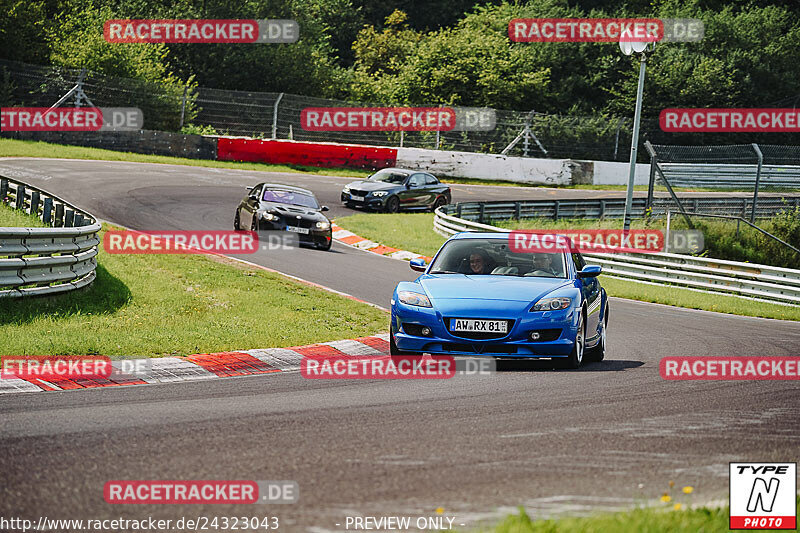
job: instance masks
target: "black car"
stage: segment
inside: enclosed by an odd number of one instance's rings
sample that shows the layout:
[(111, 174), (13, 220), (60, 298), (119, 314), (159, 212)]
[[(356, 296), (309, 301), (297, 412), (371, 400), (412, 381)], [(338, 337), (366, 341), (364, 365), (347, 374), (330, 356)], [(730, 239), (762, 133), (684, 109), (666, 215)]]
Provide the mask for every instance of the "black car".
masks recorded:
[(348, 207), (359, 207), (392, 213), (404, 209), (428, 209), (432, 211), (451, 202), (451, 190), (430, 173), (396, 168), (385, 168), (372, 175), (366, 180), (353, 182), (345, 186), (341, 194), (341, 201)]
[(300, 244), (307, 244), (323, 250), (331, 249), (332, 233), (330, 220), (322, 212), (327, 211), (329, 207), (321, 206), (312, 192), (301, 188), (278, 184), (261, 183), (249, 189), (248, 195), (241, 201), (236, 210), (234, 221), (234, 230), (249, 229), (253, 231), (263, 231), (274, 230), (291, 232), (298, 235)]

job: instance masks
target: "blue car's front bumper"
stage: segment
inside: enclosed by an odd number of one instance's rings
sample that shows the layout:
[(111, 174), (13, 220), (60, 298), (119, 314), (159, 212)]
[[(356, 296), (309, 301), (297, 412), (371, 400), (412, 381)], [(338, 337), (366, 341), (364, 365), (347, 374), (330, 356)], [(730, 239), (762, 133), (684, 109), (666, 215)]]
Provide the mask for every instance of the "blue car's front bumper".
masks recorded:
[[(398, 350), (424, 353), (453, 355), (462, 354), (514, 358), (567, 357), (572, 352), (577, 331), (579, 313), (573, 308), (557, 311), (536, 312), (511, 310), (495, 302), (483, 302), (478, 309), (447, 309), (444, 316), (438, 309), (410, 306), (395, 300), (391, 310), (391, 331)], [(504, 337), (488, 339), (469, 338), (469, 334), (449, 332), (446, 325), (450, 318), (502, 319), (512, 321), (509, 331)], [(541, 332), (542, 340), (531, 342), (529, 335), (531, 331)], [(422, 325), (431, 329), (430, 335), (424, 337), (420, 332)]]

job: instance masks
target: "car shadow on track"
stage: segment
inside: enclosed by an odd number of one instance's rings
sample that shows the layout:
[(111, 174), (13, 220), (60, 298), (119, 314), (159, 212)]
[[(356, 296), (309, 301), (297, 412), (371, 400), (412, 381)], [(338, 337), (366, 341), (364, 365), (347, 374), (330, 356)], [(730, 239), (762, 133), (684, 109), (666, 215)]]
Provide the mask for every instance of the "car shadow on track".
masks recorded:
[(554, 368), (552, 361), (546, 360), (539, 361), (511, 360), (498, 360), (496, 370), (499, 372), (514, 371), (521, 372), (541, 371), (562, 372), (597, 372), (620, 371), (639, 367), (643, 365), (644, 361), (620, 360), (606, 360), (594, 363), (588, 363), (577, 369), (568, 369)]

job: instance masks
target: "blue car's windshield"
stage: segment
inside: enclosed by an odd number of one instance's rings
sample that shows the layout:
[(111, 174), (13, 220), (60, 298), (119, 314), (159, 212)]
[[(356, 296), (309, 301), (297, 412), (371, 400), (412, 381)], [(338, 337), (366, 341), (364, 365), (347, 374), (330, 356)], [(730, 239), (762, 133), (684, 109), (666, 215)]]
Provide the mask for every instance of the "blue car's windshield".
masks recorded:
[(314, 197), (306, 194), (282, 189), (265, 189), (262, 199), (265, 201), (288, 204), (311, 208), (312, 209), (318, 209), (319, 205)]
[(565, 254), (559, 251), (553, 252), (521, 253), (510, 250), (508, 238), (468, 238), (448, 241), (436, 258), (429, 271), (432, 275), (445, 273), (475, 275), (497, 275), (535, 277), (566, 278), (566, 265)]
[(392, 183), (400, 185), (405, 182), (409, 175), (408, 173), (404, 173), (395, 170), (383, 169), (368, 177), (368, 181), (377, 182), (383, 182)]

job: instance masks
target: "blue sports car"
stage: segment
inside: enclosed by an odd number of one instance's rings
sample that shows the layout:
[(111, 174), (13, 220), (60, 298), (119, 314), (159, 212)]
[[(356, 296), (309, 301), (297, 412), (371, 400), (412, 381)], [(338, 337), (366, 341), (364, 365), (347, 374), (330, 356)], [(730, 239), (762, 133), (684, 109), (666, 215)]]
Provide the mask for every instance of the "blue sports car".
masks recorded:
[(605, 354), (609, 307), (607, 295), (597, 279), (602, 270), (601, 266), (587, 265), (580, 253), (566, 249), (533, 253), (520, 253), (510, 248), (509, 237), (496, 233), (459, 233), (445, 242), (427, 267), (422, 259), (411, 260), (411, 269), (425, 273), (412, 282), (400, 282), (396, 288), (391, 301), (390, 349), (392, 355), (454, 355), (459, 354), (492, 356), (499, 358), (551, 358), (559, 367), (576, 368), (586, 361), (601, 361)]

